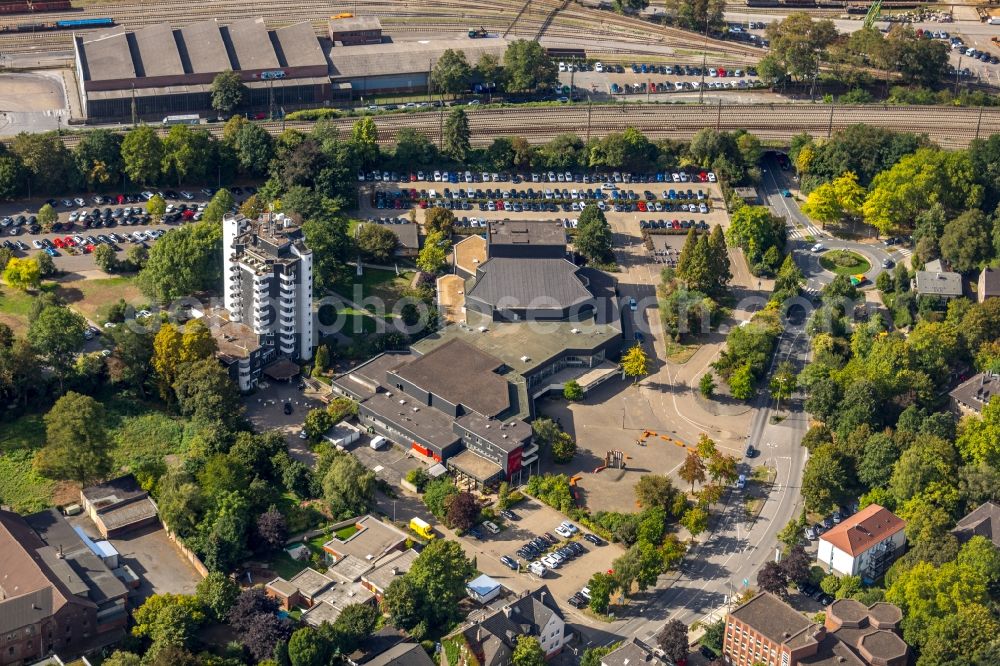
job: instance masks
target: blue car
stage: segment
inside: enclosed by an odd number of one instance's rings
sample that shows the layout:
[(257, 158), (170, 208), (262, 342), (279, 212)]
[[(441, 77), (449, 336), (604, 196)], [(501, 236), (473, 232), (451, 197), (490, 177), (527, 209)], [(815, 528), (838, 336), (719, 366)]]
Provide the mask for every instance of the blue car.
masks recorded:
[(474, 526), (467, 531), (468, 535), (473, 537), (478, 540), (483, 540), (483, 534), (481, 530), (480, 530), (478, 526)]

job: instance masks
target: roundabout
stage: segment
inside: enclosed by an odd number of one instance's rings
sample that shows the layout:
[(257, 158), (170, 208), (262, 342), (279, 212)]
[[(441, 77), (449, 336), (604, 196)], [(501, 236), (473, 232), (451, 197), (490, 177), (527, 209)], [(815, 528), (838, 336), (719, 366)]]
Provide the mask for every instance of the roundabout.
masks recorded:
[(848, 249), (833, 249), (819, 255), (819, 262), (822, 268), (837, 275), (853, 276), (868, 273), (872, 267), (871, 262), (859, 253)]

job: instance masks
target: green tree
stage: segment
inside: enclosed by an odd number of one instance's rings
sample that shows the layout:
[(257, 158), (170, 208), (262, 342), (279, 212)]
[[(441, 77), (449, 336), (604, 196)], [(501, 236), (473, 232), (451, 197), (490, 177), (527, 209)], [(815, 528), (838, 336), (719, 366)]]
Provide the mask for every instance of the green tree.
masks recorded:
[(837, 38), (838, 34), (833, 22), (827, 19), (815, 21), (805, 12), (793, 12), (784, 19), (770, 23), (767, 28), (767, 35), (770, 42), (771, 53), (788, 73), (801, 80), (810, 79), (817, 73), (824, 50)]
[(437, 233), (441, 234), (446, 238), (450, 238), (454, 231), (455, 217), (451, 210), (436, 207), (427, 209), (424, 214), (424, 230), (426, 234)]
[(391, 228), (376, 224), (362, 224), (358, 231), (356, 241), (359, 249), (368, 260), (378, 263), (385, 263), (391, 261), (399, 242), (398, 238)]
[(29, 175), (20, 157), (16, 154), (0, 150), (0, 200), (10, 201), (22, 196), (25, 191)]
[(347, 281), (350, 277), (350, 270), (346, 262), (352, 258), (352, 244), (347, 232), (348, 223), (345, 218), (337, 217), (329, 220), (307, 220), (302, 226), (306, 241), (314, 256), (314, 284), (317, 292), (323, 294), (331, 290), (337, 285)]
[(610, 598), (616, 587), (615, 579), (611, 575), (601, 572), (594, 573), (588, 583), (590, 594), (589, 607), (592, 611), (602, 614), (606, 613), (610, 604)]
[(807, 461), (803, 476), (801, 491), (807, 510), (823, 513), (830, 511), (837, 505), (849, 498), (852, 491), (856, 486), (850, 460), (832, 445), (822, 445), (814, 450)]
[(112, 462), (109, 453), (109, 440), (104, 426), (105, 414), (103, 406), (91, 397), (70, 391), (57, 400), (45, 417), (46, 433), (46, 445), (36, 454), (35, 467), (42, 474), (50, 478), (75, 481), (85, 485), (91, 482), (102, 479), (112, 470)]
[(58, 273), (58, 271), (52, 258), (50, 255), (43, 253), (39, 253), (32, 258), (38, 267), (40, 277), (44, 279), (45, 278), (51, 277)]
[(658, 507), (668, 512), (672, 512), (680, 494), (673, 484), (669, 477), (665, 475), (646, 474), (640, 477), (634, 488), (637, 502), (644, 508)]
[(517, 637), (517, 643), (512, 655), (511, 663), (515, 666), (543, 666), (546, 662), (546, 656), (537, 638), (529, 635), (521, 635)]
[(224, 216), (232, 211), (235, 206), (235, 199), (228, 189), (222, 188), (215, 193), (203, 212), (203, 222), (216, 225), (221, 224)]
[(561, 431), (551, 445), (551, 449), (553, 461), (558, 464), (564, 464), (570, 462), (575, 454), (577, 449), (577, 445), (574, 439), (567, 433)]
[(118, 269), (118, 263), (114, 248), (103, 244), (94, 249), (94, 261), (98, 268), (107, 273), (115, 273)]
[(770, 392), (777, 402), (776, 410), (780, 410), (781, 400), (790, 398), (796, 387), (796, 374), (794, 365), (789, 361), (782, 361), (778, 366), (771, 378), (769, 386)]
[(477, 62), (474, 69), (479, 78), (483, 83), (492, 87), (501, 85), (503, 81), (504, 75), (503, 68), (500, 59), (495, 55), (488, 53), (483, 53)]
[(274, 155), (275, 150), (273, 137), (261, 126), (248, 121), (240, 116), (235, 116), (226, 123), (223, 134), (223, 141), (233, 152), (240, 172), (250, 176), (259, 177), (267, 173), (270, 162)]
[(707, 372), (699, 379), (699, 391), (701, 395), (707, 399), (711, 399), (713, 397), (716, 386), (713, 376), (711, 372)]
[(633, 383), (636, 383), (642, 377), (648, 374), (650, 370), (650, 361), (648, 355), (641, 345), (635, 344), (624, 353), (621, 360), (621, 364), (622, 372), (625, 376), (633, 378)]
[(393, 160), (397, 168), (405, 169), (430, 165), (437, 159), (437, 149), (427, 136), (412, 128), (405, 127), (400, 129), (396, 137), (395, 151)]
[(240, 587), (225, 575), (219, 572), (211, 572), (208, 576), (198, 582), (196, 588), (196, 597), (201, 604), (216, 622), (223, 622), (239, 595)]
[(203, 182), (206, 178), (207, 172), (214, 159), (215, 151), (214, 140), (206, 130), (193, 130), (187, 125), (173, 125), (163, 141), (163, 161), (161, 167), (163, 178), (172, 180), (179, 185), (183, 182)]
[(584, 398), (584, 394), (583, 389), (576, 380), (569, 380), (564, 384), (563, 395), (566, 400), (573, 401), (578, 401)]
[(742, 364), (735, 369), (731, 374), (728, 380), (731, 395), (738, 400), (749, 400), (756, 394), (755, 383), (752, 367), (748, 364)]
[(580, 666), (601, 666), (603, 658), (615, 650), (620, 646), (621, 642), (617, 642), (604, 646), (587, 648), (581, 657)]
[(33, 133), (21, 132), (15, 136), (10, 145), (10, 151), (17, 156), (26, 173), (26, 177), (30, 179), (30, 188), (36, 193), (51, 193), (60, 192), (75, 187), (79, 180), (79, 174), (71, 154), (63, 141), (55, 132)]
[(365, 639), (372, 635), (380, 618), (379, 613), (370, 605), (366, 603), (354, 603), (344, 607), (333, 625), (336, 646), (341, 654), (349, 654), (358, 648)]
[(288, 655), (291, 666), (324, 666), (330, 662), (330, 643), (320, 632), (308, 626), (304, 626), (294, 632), (288, 642)]
[(207, 619), (199, 601), (193, 596), (178, 594), (165, 593), (151, 595), (133, 614), (135, 625), (132, 630), (133, 635), (150, 639), (154, 645), (148, 651), (153, 654), (166, 647), (188, 647), (193, 643), (194, 635), (199, 626)]
[(154, 194), (154, 196), (147, 201), (145, 206), (146, 210), (155, 222), (160, 222), (166, 211), (166, 201), (158, 194)]
[(468, 91), (471, 74), (471, 68), (462, 50), (446, 49), (436, 62), (431, 72), (431, 81), (436, 91), (452, 95), (456, 95)]
[(38, 224), (46, 231), (50, 231), (53, 223), (57, 221), (58, 215), (54, 209), (50, 204), (46, 203), (39, 210), (37, 216)]
[(556, 65), (537, 41), (529, 40), (515, 40), (508, 45), (504, 55), (504, 67), (506, 75), (508, 89), (516, 91), (532, 91), (541, 88), (548, 88), (556, 84), (558, 80), (558, 69)]
[(465, 111), (460, 108), (453, 108), (445, 120), (442, 152), (456, 162), (461, 164), (465, 162), (468, 155), (471, 150), (469, 122)]
[(202, 423), (220, 423), (232, 426), (240, 417), (242, 409), (237, 388), (225, 370), (214, 358), (185, 363), (173, 385), (180, 413)]
[(54, 304), (43, 306), (36, 316), (30, 321), (26, 338), (59, 377), (61, 389), (64, 378), (69, 374), (75, 356), (82, 342), (86, 323), (82, 316), (62, 305)]
[(941, 256), (949, 262), (954, 271), (966, 273), (979, 268), (993, 256), (993, 247), (986, 215), (978, 209), (966, 211), (946, 224), (940, 240)]
[(18, 258), (16, 257), (9, 260), (3, 270), (3, 279), (9, 286), (22, 291), (34, 290), (39, 288), (41, 281), (41, 272), (38, 263), (29, 258)]
[(367, 167), (374, 163), (378, 160), (380, 153), (378, 145), (378, 132), (374, 119), (367, 116), (356, 121), (352, 127), (351, 143), (357, 150), (362, 166)]
[(603, 212), (595, 204), (588, 204), (580, 214), (577, 232), (573, 240), (573, 247), (582, 255), (592, 262), (599, 263), (607, 263), (613, 260), (612, 249), (612, 233), (608, 222)]
[(226, 70), (216, 75), (211, 85), (211, 108), (223, 116), (230, 116), (238, 108), (244, 104), (249, 94), (249, 90), (242, 81), (239, 74), (231, 70)]
[(73, 150), (73, 157), (80, 173), (89, 189), (95, 190), (120, 181), (123, 170), (123, 166), (121, 150), (123, 136), (118, 132), (106, 129), (95, 129), (81, 135), (79, 142)]
[(675, 22), (680, 26), (692, 31), (703, 32), (707, 29), (718, 31), (725, 25), (724, 16), (725, 0), (666, 0), (665, 7), (668, 15), (673, 17)]
[(451, 241), (442, 234), (437, 232), (431, 232), (426, 236), (423, 247), (420, 251), (417, 258), (417, 265), (420, 270), (427, 273), (437, 274), (443, 270), (447, 263), (448, 257), (448, 253), (451, 247)]
[(710, 515), (706, 509), (696, 505), (688, 509), (681, 518), (681, 524), (688, 530), (692, 537), (696, 537), (707, 529)]
[(375, 474), (350, 455), (342, 454), (335, 457), (323, 479), (323, 487), (324, 497), (329, 504), (334, 515), (343, 518), (364, 513), (371, 507), (374, 500)]
[(158, 240), (150, 249), (148, 261), (138, 276), (138, 284), (146, 295), (159, 301), (164, 302), (210, 289), (217, 289), (222, 280), (221, 257), (221, 226), (200, 222), (175, 229)]
[(423, 501), (430, 511), (441, 520), (446, 516), (447, 506), (450, 497), (458, 492), (451, 480), (447, 478), (440, 478), (427, 484), (424, 492)]
[(731, 223), (726, 233), (727, 241), (732, 245), (742, 248), (752, 268), (763, 264), (766, 253), (772, 248), (781, 249), (785, 245), (786, 233), (784, 219), (773, 215), (767, 207), (757, 206), (742, 206), (731, 215)]
[(121, 148), (121, 154), (124, 170), (129, 179), (139, 184), (155, 183), (160, 177), (164, 153), (163, 141), (152, 127), (147, 125), (141, 125), (128, 131), (123, 138)]

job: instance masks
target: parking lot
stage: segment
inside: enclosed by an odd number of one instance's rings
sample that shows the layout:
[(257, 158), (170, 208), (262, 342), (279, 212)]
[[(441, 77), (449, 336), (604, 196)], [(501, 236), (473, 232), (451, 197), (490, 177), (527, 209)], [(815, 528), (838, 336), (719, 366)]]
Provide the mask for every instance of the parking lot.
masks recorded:
[[(495, 535), (480, 527), (484, 539), (478, 540), (468, 535), (458, 539), (470, 557), (475, 557), (479, 570), (491, 576), (514, 593), (536, 588), (541, 584), (547, 585), (565, 612), (583, 618), (582, 614), (565, 602), (583, 587), (594, 573), (610, 569), (612, 561), (625, 551), (620, 544), (605, 543), (601, 546), (596, 546), (582, 539), (583, 529), (572, 538), (586, 549), (585, 553), (553, 570), (548, 570), (544, 579), (525, 569), (526, 561), (515, 552), (529, 541), (548, 531), (562, 544), (568, 540), (557, 536), (554, 530), (566, 517), (559, 512), (529, 497), (511, 508), (520, 520), (506, 522), (500, 532)], [(520, 572), (513, 571), (500, 560), (502, 555), (518, 560), (522, 566)]]
[(757, 77), (756, 69), (751, 65), (708, 65), (704, 67), (679, 63), (585, 63), (568, 61), (559, 63), (560, 69), (559, 79), (567, 96), (572, 89), (574, 99), (580, 99), (585, 96), (596, 97), (609, 96), (648, 95), (661, 101), (668, 100), (672, 94), (701, 90), (751, 90), (764, 87)]
[[(134, 592), (134, 606), (138, 606), (144, 600), (153, 594), (193, 594), (196, 586), (201, 577), (170, 540), (161, 525), (157, 524), (109, 540), (119, 553), (121, 563), (128, 565), (141, 581), (139, 588)], [(68, 519), (72, 525), (81, 527), (91, 538), (100, 539), (100, 533), (88, 515), (84, 513)]]
[[(154, 242), (168, 230), (186, 222), (200, 220), (204, 208), (215, 190), (207, 188), (196, 192), (166, 190), (160, 193), (167, 201), (167, 211), (160, 224), (156, 224), (145, 211), (146, 199), (140, 194), (81, 195), (77, 197), (48, 200), (58, 215), (51, 232), (44, 232), (37, 221), (37, 212), (47, 201), (39, 201), (0, 208), (0, 234), (3, 246), (10, 248), (18, 257), (44, 251), (51, 255), (58, 268), (65, 271), (82, 271), (95, 269), (92, 252), (101, 244), (106, 244), (122, 253), (132, 244), (148, 244)], [(255, 191), (253, 187), (233, 189), (237, 201)]]
[(435, 207), (452, 210), (458, 227), (481, 228), (493, 219), (553, 219), (561, 221), (568, 228), (574, 227), (581, 211), (590, 202), (603, 208), (607, 217), (634, 222), (636, 236), (641, 228), (700, 228), (707, 231), (713, 224), (724, 224), (728, 221), (718, 184), (710, 181), (715, 176), (706, 171), (663, 172), (638, 175), (615, 173), (581, 174), (572, 172), (523, 174), (455, 172), (428, 170), (408, 174), (391, 172), (365, 175), (374, 186), (372, 194), (363, 198), (360, 216), (389, 225), (408, 223), (408, 209), (416, 209), (418, 222), (423, 219), (423, 211)]
[[(310, 409), (322, 407), (323, 403), (318, 399), (305, 395), (298, 382), (294, 380), (290, 382), (263, 381), (255, 392), (243, 399), (247, 419), (251, 422), (257, 432), (276, 430), (283, 434), (291, 456), (310, 466), (315, 462), (315, 456), (304, 440), (300, 436), (305, 417)], [(287, 402), (293, 408), (290, 414), (285, 413), (284, 406)]]

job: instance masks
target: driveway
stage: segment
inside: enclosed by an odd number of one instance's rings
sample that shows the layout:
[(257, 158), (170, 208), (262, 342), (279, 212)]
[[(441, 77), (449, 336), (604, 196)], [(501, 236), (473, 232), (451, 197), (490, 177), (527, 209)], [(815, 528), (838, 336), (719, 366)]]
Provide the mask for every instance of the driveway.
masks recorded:
[[(283, 434), (291, 456), (311, 466), (315, 461), (315, 455), (298, 434), (302, 430), (305, 417), (309, 410), (325, 406), (320, 400), (306, 396), (296, 381), (289, 382), (264, 381), (256, 392), (243, 399), (247, 417), (257, 432), (276, 430)], [(286, 402), (292, 404), (292, 414), (285, 414), (283, 406)]]

